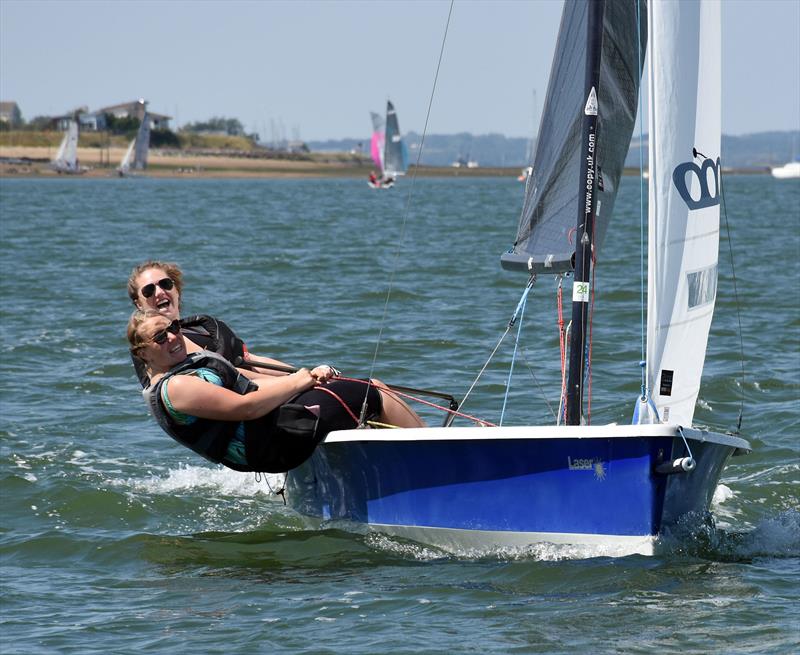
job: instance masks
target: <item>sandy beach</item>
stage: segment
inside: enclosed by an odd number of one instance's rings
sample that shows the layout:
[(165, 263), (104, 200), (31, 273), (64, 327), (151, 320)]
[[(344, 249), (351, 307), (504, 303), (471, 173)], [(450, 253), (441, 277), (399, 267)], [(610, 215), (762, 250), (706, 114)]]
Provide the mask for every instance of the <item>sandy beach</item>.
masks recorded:
[[(338, 152), (309, 154), (307, 159), (256, 157), (239, 154), (205, 154), (176, 151), (164, 152), (153, 149), (149, 153), (147, 170), (143, 174), (152, 177), (171, 177), (240, 178), (367, 177), (374, 166), (367, 157)], [(0, 177), (18, 177), (59, 176), (48, 164), (57, 149), (49, 147), (0, 146)], [(82, 176), (103, 178), (117, 176), (116, 168), (124, 155), (124, 148), (113, 148), (108, 149), (78, 148), (79, 164), (86, 169)], [(473, 177), (496, 176), (518, 176), (519, 168), (484, 168), (420, 167), (416, 174), (423, 176), (466, 176)]]

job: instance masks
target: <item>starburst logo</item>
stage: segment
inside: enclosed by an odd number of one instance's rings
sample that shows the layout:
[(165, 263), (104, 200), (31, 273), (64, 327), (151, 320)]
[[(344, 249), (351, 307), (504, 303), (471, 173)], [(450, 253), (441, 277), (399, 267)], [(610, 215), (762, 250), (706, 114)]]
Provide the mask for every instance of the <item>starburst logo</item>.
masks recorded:
[(568, 470), (592, 471), (596, 480), (601, 481), (605, 480), (607, 475), (606, 466), (600, 458), (579, 458), (573, 459), (568, 455)]
[(599, 460), (595, 460), (593, 467), (595, 479), (600, 480), (600, 481), (605, 480), (606, 476), (606, 470), (603, 462)]

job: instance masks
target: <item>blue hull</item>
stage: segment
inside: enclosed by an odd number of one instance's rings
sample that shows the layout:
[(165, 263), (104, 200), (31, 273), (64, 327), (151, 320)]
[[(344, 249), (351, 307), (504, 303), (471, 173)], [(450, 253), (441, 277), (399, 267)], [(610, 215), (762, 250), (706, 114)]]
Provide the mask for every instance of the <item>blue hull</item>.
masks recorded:
[[(548, 540), (579, 543), (599, 539), (656, 536), (669, 523), (689, 512), (706, 512), (722, 469), (738, 444), (689, 441), (698, 467), (689, 473), (663, 474), (655, 472), (660, 463), (687, 455), (684, 441), (668, 430), (643, 430), (662, 434), (635, 436), (630, 427), (616, 428), (627, 436), (602, 436), (609, 428), (576, 428), (594, 436), (574, 437), (575, 428), (552, 428), (547, 431), (568, 434), (562, 438), (542, 437), (543, 428), (530, 428), (537, 436), (527, 438), (521, 428), (501, 429), (475, 428), (480, 432), (434, 429), (401, 432), (415, 433), (415, 438), (391, 437), (401, 431), (354, 431), (337, 434), (321, 445), (310, 460), (290, 473), (286, 488), (291, 505), (304, 514), (318, 518), (351, 521), (410, 536), (440, 530), (449, 535), (463, 532), (484, 535), (493, 543), (503, 543), (503, 535), (514, 535), (513, 543), (534, 543)], [(390, 433), (384, 438), (371, 437), (374, 432)]]

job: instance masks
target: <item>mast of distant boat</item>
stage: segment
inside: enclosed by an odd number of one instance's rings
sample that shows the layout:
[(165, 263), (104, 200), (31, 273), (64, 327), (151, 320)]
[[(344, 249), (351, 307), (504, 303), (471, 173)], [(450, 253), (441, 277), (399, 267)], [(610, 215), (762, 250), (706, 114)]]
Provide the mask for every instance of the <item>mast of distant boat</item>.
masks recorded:
[(597, 91), (599, 87), (603, 27), (604, 0), (596, 0), (589, 3), (587, 26), (587, 42), (585, 93), (586, 101), (582, 123), (582, 150), (579, 197), (585, 200), (579, 204), (575, 242), (575, 254), (572, 313), (572, 328), (570, 334), (570, 345), (566, 408), (566, 425), (580, 425), (583, 417), (583, 394), (585, 378), (587, 320), (591, 295), (591, 275), (596, 198), (595, 189), (597, 183), (596, 160), (598, 109)]

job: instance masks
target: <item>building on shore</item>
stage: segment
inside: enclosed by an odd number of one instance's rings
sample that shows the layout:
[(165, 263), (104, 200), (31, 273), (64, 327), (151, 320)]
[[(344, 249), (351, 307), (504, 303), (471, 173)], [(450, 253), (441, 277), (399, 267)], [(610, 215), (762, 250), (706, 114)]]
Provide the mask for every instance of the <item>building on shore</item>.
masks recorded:
[(136, 118), (141, 121), (144, 116), (146, 111), (151, 123), (152, 129), (169, 129), (169, 122), (172, 117), (155, 113), (146, 109), (147, 102), (142, 99), (133, 101), (109, 106), (101, 108), (95, 111), (94, 114), (110, 114), (118, 118)]
[(21, 112), (16, 102), (12, 101), (0, 101), (0, 123), (7, 124), (10, 128), (15, 128), (23, 123)]

